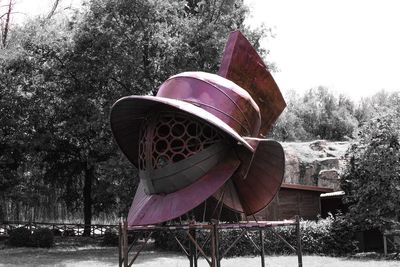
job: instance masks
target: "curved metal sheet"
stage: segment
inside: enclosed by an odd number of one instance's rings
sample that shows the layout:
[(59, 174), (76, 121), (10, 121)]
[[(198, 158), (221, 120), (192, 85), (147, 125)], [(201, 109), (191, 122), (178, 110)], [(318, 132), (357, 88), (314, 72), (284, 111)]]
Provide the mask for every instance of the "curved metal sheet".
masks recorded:
[(132, 163), (136, 166), (138, 166), (138, 149), (140, 126), (143, 121), (149, 112), (159, 112), (166, 109), (179, 110), (187, 112), (227, 133), (250, 151), (254, 151), (250, 144), (233, 129), (223, 121), (205, 110), (189, 103), (183, 101), (161, 97), (147, 96), (129, 96), (120, 99), (112, 107), (110, 118), (112, 131), (115, 139), (120, 148), (130, 161)]
[(205, 175), (190, 185), (184, 188), (169, 194), (160, 194), (146, 195), (142, 182), (140, 183), (128, 215), (128, 225), (131, 226), (155, 224), (170, 220), (179, 217), (200, 204), (205, 200), (212, 195), (231, 177), (238, 167), (241, 162), (233, 157), (230, 157), (225, 161), (212, 169)]
[(239, 169), (232, 178), (232, 185), (226, 184), (224, 189), (219, 190), (214, 196), (218, 200), (222, 193), (225, 189), (223, 201), (224, 205), (231, 209), (239, 212), (243, 212), (247, 215), (251, 215), (259, 211), (268, 205), (273, 199), (278, 191), (283, 181), (285, 160), (284, 153), (282, 146), (277, 141), (250, 138), (246, 138), (249, 143), (256, 147), (255, 152), (248, 171), (247, 176), (243, 176)]
[(179, 162), (168, 165), (160, 169), (152, 170), (139, 171), (139, 176), (142, 182), (145, 186), (145, 191), (149, 194), (170, 193), (180, 189), (191, 184), (199, 178), (204, 176), (211, 168), (223, 161), (228, 153), (233, 153), (227, 144), (219, 142), (195, 154), (191, 157)]
[(197, 106), (207, 111), (222, 120), (242, 136), (251, 136), (256, 137), (259, 132), (261, 122), (259, 108), (256, 103), (251, 97), (248, 92), (231, 81), (218, 75), (202, 72), (184, 72), (171, 77), (161, 85), (156, 96), (181, 100)]

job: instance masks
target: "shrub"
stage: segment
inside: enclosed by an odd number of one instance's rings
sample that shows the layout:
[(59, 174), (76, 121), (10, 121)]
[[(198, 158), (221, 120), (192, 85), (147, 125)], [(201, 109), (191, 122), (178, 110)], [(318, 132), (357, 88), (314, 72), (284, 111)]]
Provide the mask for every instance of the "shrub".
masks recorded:
[(31, 242), (33, 246), (39, 247), (48, 248), (52, 247), (54, 244), (54, 235), (52, 231), (52, 230), (45, 228), (39, 228), (34, 231), (31, 237), (32, 242)]
[(68, 237), (75, 236), (75, 233), (73, 229), (67, 229), (63, 231), (62, 236), (64, 237)]
[(326, 245), (327, 249), (331, 252), (326, 254), (338, 255), (342, 255), (357, 252), (358, 248), (358, 243), (355, 239), (355, 234), (354, 227), (349, 222), (343, 214), (337, 214), (334, 218), (331, 225), (330, 234), (326, 239)]
[(9, 234), (8, 244), (12, 246), (20, 247), (27, 246), (31, 246), (31, 234), (30, 230), (24, 227), (20, 227), (20, 228), (13, 229)]
[(118, 246), (118, 240), (119, 242), (118, 235), (116, 233), (110, 230), (106, 230), (106, 231), (103, 238), (102, 243), (103, 246)]
[(52, 232), (54, 236), (62, 236), (62, 234), (61, 230), (57, 229), (52, 229)]

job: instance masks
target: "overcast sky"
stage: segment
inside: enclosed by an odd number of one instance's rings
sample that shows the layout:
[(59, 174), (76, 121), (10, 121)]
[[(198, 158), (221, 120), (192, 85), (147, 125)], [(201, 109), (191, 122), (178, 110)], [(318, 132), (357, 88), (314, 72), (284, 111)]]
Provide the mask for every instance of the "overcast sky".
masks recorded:
[(291, 1), (287, 0), (245, 0), (253, 7), (251, 23), (265, 22), (267, 26), (273, 27), (276, 38), (265, 42), (264, 46), (272, 51), (268, 60), (276, 63), (281, 72), (273, 74), (281, 90), (293, 89), (301, 91), (322, 85), (332, 89), (339, 93), (344, 93), (356, 100), (363, 96), (368, 96), (382, 89), (390, 91), (400, 89), (400, 1), (392, 0), (336, 0), (332, 1), (312, 0)]
[[(254, 25), (264, 22), (267, 26), (272, 27), (276, 38), (267, 40), (262, 44), (270, 50), (269, 61), (275, 62), (280, 71), (273, 74), (282, 91), (293, 89), (302, 92), (312, 87), (325, 86), (339, 93), (344, 93), (354, 99), (358, 99), (362, 96), (368, 96), (382, 89), (390, 91), (400, 90), (400, 1), (394, 0), (288, 0), (245, 0), (252, 8), (252, 18), (247, 22)], [(53, 0), (17, 0), (16, 10), (27, 15), (18, 15), (20, 20), (30, 14), (46, 14), (50, 11)], [(61, 0), (63, 6), (76, 5), (82, 0)]]
[[(55, 1), (53, 0), (15, 0), (15, 9), (14, 20), (18, 23), (22, 22), (27, 18), (32, 16), (41, 15), (46, 15), (50, 12)], [(61, 10), (65, 8), (75, 8), (79, 7), (83, 0), (59, 0), (59, 6), (57, 10)], [(3, 0), (2, 2), (7, 2)]]

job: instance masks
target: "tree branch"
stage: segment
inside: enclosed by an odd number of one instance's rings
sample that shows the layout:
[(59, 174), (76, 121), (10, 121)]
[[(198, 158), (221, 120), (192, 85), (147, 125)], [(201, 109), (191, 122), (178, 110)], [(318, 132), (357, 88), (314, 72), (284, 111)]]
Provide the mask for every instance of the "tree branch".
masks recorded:
[(54, 14), (57, 8), (60, 1), (61, 0), (55, 0), (53, 6), (51, 10), (47, 16), (47, 19), (50, 19)]

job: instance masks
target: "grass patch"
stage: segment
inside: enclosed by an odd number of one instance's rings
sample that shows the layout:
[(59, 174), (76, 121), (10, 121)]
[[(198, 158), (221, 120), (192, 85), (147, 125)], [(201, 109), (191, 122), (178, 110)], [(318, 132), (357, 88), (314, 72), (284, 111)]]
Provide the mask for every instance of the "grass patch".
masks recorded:
[[(7, 248), (0, 250), (0, 266), (4, 265), (9, 266), (78, 266), (100, 266), (98, 267), (118, 266), (118, 248), (95, 246), (82, 246), (84, 247), (54, 248), (47, 249), (41, 248)], [(400, 262), (391, 260), (379, 259), (360, 258), (356, 259), (352, 258), (317, 256), (303, 256), (303, 266), (312, 267), (331, 267), (335, 266), (346, 267), (395, 267), (399, 266)], [(151, 250), (142, 252), (134, 266), (149, 267), (159, 267), (161, 266), (188, 267), (188, 261), (186, 257), (181, 254)], [(236, 257), (222, 260), (221, 266), (237, 267), (248, 266), (261, 266), (260, 261), (260, 257)], [(297, 256), (277, 256), (274, 255), (265, 257), (266, 266), (282, 267), (297, 266)], [(199, 267), (204, 267), (208, 266), (205, 260), (199, 260)]]

